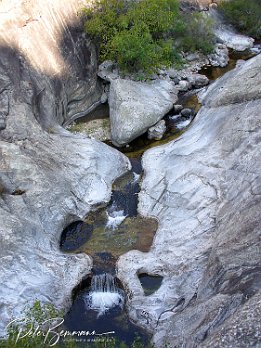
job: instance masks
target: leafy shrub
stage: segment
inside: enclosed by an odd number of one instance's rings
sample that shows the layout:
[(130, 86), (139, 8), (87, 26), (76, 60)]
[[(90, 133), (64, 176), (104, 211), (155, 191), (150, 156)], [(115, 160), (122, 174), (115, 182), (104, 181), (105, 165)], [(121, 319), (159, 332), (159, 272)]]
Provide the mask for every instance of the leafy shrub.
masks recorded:
[[(55, 309), (54, 305), (48, 304), (41, 304), (38, 299), (31, 307), (27, 306), (24, 310), (24, 315), (22, 319), (14, 322), (14, 323), (8, 326), (8, 338), (4, 340), (0, 340), (0, 347), (5, 348), (36, 348), (34, 347), (43, 348), (49, 346), (44, 340), (43, 336), (39, 336), (35, 335), (34, 336), (26, 335), (30, 330), (33, 331), (37, 329), (38, 325), (49, 319), (63, 317), (63, 313)], [(17, 340), (19, 334), (21, 338)]]
[(228, 0), (223, 0), (219, 7), (221, 12), (227, 21), (231, 24), (237, 29), (241, 32), (247, 35), (253, 36), (255, 38), (261, 38), (261, 0), (234, 0), (226, 1)]
[(101, 60), (110, 59), (116, 61), (122, 70), (131, 72), (140, 70), (151, 73), (156, 68), (173, 64), (180, 64), (181, 60), (180, 52), (185, 49), (190, 51), (201, 50), (204, 52), (209, 52), (213, 46), (213, 40), (211, 23), (199, 14), (190, 17), (182, 15), (179, 9), (179, 0), (143, 0), (137, 1), (131, 0), (127, 1), (123, 0), (97, 0), (94, 7), (84, 10), (86, 16), (85, 29), (87, 33), (99, 43)]
[(198, 12), (193, 13), (184, 15), (184, 23), (182, 32), (179, 33), (180, 37), (180, 45), (184, 51), (200, 51), (205, 54), (209, 54), (213, 49), (214, 38), (213, 27), (213, 21), (202, 13)]

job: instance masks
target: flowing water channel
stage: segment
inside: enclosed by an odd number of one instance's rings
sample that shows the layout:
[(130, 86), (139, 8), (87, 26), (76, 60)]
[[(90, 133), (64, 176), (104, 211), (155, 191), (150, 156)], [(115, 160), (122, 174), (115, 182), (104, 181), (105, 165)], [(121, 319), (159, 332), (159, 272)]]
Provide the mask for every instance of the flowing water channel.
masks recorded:
[[(150, 336), (132, 323), (128, 317), (125, 305), (126, 295), (120, 282), (115, 275), (115, 267), (118, 257), (130, 250), (136, 249), (145, 252), (149, 251), (158, 226), (157, 220), (139, 215), (137, 210), (138, 196), (143, 175), (141, 161), (142, 154), (149, 148), (167, 143), (179, 137), (189, 126), (200, 107), (196, 94), (192, 91), (181, 95), (177, 104), (182, 104), (184, 108), (189, 108), (193, 111), (190, 117), (183, 118), (172, 111), (165, 118), (167, 130), (161, 140), (149, 140), (145, 134), (119, 150), (123, 152), (129, 158), (132, 165), (132, 170), (114, 182), (111, 200), (107, 206), (90, 213), (84, 221), (76, 221), (66, 227), (62, 234), (60, 244), (62, 252), (79, 253), (86, 253), (93, 258), (93, 271), (75, 289), (73, 295), (73, 305), (65, 317), (65, 327), (71, 331), (94, 331), (105, 335), (95, 337), (96, 342), (116, 338), (130, 347), (136, 336), (140, 337), (144, 348), (149, 341)], [(221, 76), (228, 71), (234, 68), (238, 59), (247, 59), (254, 54), (248, 51), (240, 54), (231, 52), (231, 59), (228, 67), (224, 68), (205, 67), (200, 72), (208, 76), (209, 80), (214, 80)], [(149, 296), (161, 286), (162, 277), (153, 277), (147, 274), (139, 274), (139, 278), (143, 287), (145, 296)], [(90, 343), (94, 338), (85, 338), (84, 342), (78, 342), (79, 346), (86, 344), (86, 340)], [(86, 123), (86, 119), (76, 121)], [(108, 141), (109, 146), (114, 146)]]

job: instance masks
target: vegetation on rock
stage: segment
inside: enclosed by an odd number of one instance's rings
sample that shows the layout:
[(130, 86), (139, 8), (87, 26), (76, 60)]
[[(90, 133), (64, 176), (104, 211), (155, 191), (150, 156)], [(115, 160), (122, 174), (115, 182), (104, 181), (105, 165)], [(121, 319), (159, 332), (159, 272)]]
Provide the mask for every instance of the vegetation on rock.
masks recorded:
[(223, 0), (219, 7), (221, 12), (227, 21), (231, 24), (237, 29), (244, 34), (249, 35), (260, 40), (261, 36), (261, 4), (260, 0), (247, 0), (249, 1), (241, 0), (234, 0), (226, 1), (228, 0)]
[(116, 61), (122, 70), (131, 72), (138, 71), (142, 71), (150, 73), (161, 66), (180, 65), (182, 61), (181, 54), (182, 50), (191, 51), (200, 50), (205, 53), (209, 53), (213, 47), (214, 37), (212, 31), (212, 21), (205, 19), (204, 15), (198, 13), (187, 15), (181, 13), (178, 0), (142, 0), (138, 1), (112, 0), (97, 0), (92, 8), (85, 9), (84, 12), (86, 16), (85, 31), (98, 42), (100, 50), (100, 60), (110, 59)]

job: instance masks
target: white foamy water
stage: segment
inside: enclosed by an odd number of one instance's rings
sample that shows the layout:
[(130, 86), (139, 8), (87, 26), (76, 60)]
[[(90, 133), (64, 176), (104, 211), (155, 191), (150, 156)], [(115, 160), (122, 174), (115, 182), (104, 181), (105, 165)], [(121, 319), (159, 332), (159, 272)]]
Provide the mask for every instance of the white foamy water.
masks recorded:
[(191, 123), (191, 119), (187, 119), (187, 120), (180, 122), (176, 124), (176, 128), (181, 129), (185, 128), (186, 127)]
[(124, 210), (119, 210), (121, 211), (113, 211), (109, 213), (107, 211), (107, 218), (108, 218), (106, 226), (108, 228), (110, 228), (114, 230), (126, 219), (127, 215), (124, 215)]
[(114, 292), (116, 293), (110, 292), (92, 292), (88, 294), (87, 304), (89, 308), (98, 312), (98, 317), (105, 314), (107, 311), (115, 307), (120, 306), (122, 309), (124, 301), (123, 297), (120, 293)]
[(92, 278), (91, 291), (86, 295), (85, 301), (87, 308), (94, 310), (98, 312), (98, 317), (106, 313), (106, 311), (118, 306), (122, 309), (124, 302), (124, 298), (122, 290), (118, 288), (115, 282), (115, 278), (111, 275), (106, 273), (101, 275), (97, 275)]
[(172, 115), (174, 116), (170, 116), (170, 119), (174, 121), (181, 117), (180, 115)]
[(140, 174), (138, 174), (135, 172), (133, 172), (133, 179), (132, 183), (136, 184), (138, 182), (140, 178)]

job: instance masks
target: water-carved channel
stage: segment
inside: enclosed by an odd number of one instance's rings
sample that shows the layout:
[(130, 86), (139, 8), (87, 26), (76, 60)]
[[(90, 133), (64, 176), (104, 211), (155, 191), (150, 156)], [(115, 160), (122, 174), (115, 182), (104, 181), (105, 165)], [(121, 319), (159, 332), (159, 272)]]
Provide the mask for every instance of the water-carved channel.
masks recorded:
[[(161, 140), (149, 140), (145, 134), (132, 142), (127, 146), (119, 149), (128, 156), (132, 165), (132, 170), (114, 182), (111, 200), (107, 206), (90, 213), (84, 221), (76, 221), (69, 225), (62, 233), (60, 246), (63, 252), (80, 253), (86, 253), (93, 258), (93, 267), (92, 274), (88, 275), (76, 288), (73, 295), (73, 305), (65, 317), (65, 325), (67, 329), (79, 331), (85, 330), (94, 331), (98, 333), (108, 333), (106, 337), (116, 337), (130, 347), (136, 336), (140, 337), (144, 346), (148, 343), (150, 336), (131, 323), (125, 309), (126, 295), (122, 285), (115, 275), (115, 267), (118, 257), (130, 250), (136, 249), (145, 252), (149, 252), (158, 225), (157, 220), (150, 218), (146, 218), (138, 214), (137, 208), (139, 191), (143, 173), (141, 163), (141, 155), (149, 148), (164, 144), (179, 137), (189, 126), (200, 107), (195, 93), (182, 94), (177, 104), (182, 104), (184, 108), (190, 108), (192, 112), (187, 118), (172, 110), (165, 118), (167, 130)], [(139, 279), (143, 287), (145, 296), (149, 296), (160, 287), (163, 278), (146, 274), (139, 274)], [(228, 68), (219, 68), (207, 67), (200, 72), (207, 74), (211, 81), (235, 67), (236, 60), (250, 58), (246, 53), (240, 56), (233, 54)], [(86, 123), (86, 119), (76, 121), (79, 123)], [(112, 146), (108, 140), (108, 144)]]

